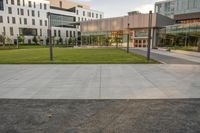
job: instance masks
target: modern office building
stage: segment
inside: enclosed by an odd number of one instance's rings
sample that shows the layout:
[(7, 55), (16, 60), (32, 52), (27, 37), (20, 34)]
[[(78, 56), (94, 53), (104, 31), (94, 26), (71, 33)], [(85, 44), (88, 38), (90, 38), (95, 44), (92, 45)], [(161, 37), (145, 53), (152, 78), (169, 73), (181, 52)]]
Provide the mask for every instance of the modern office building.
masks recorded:
[(57, 43), (62, 37), (63, 42), (70, 38), (70, 37), (77, 38), (80, 33), (80, 27), (74, 24), (77, 22), (103, 18), (104, 14), (101, 12), (90, 9), (90, 6), (85, 4), (73, 2), (68, 0), (0, 0), (0, 33), (10, 38), (12, 43), (18, 43), (17, 37), (22, 34), (25, 38), (25, 43), (33, 43), (32, 39), (35, 35), (38, 39), (40, 44), (47, 44), (49, 22), (48, 21), (48, 13), (52, 14), (51, 15), (51, 19), (52, 33), (54, 43)]
[(174, 19), (176, 24), (167, 26), (161, 30), (160, 29), (159, 38), (159, 46), (167, 46), (171, 45), (172, 46), (176, 45), (181, 46), (195, 46), (199, 45), (200, 37), (200, 0), (166, 0), (168, 1), (163, 1), (155, 3), (155, 12), (159, 13), (172, 18)]
[(80, 26), (75, 24), (77, 22), (85, 21), (90, 20), (100, 19), (104, 17), (104, 16), (103, 12), (92, 10), (89, 5), (80, 3), (73, 2), (68, 0), (50, 0), (50, 7), (51, 19), (52, 31), (52, 35), (54, 38), (54, 43), (61, 38), (62, 38), (63, 41), (67, 41), (68, 39), (72, 37), (78, 40), (78, 36), (80, 36)]
[[(97, 40), (104, 40), (109, 38), (109, 40), (107, 41), (114, 40), (121, 40), (117, 43), (122, 46), (126, 46), (127, 38), (127, 34), (130, 34), (130, 47), (147, 47), (149, 20), (149, 14), (144, 14), (133, 12), (135, 13), (129, 13), (129, 15), (128, 16), (113, 18), (109, 18), (98, 20), (89, 21), (83, 22), (81, 24), (82, 39), (83, 42), (86, 37), (86, 40), (91, 44), (95, 43), (94, 39), (95, 37), (96, 42)], [(157, 46), (159, 29), (160, 29), (167, 25), (174, 24), (173, 20), (165, 16), (158, 14), (154, 13), (152, 17), (152, 36), (151, 43), (152, 47)], [(99, 45), (101, 45), (102, 41), (99, 41)], [(116, 45), (116, 42), (112, 44)]]
[(164, 1), (156, 2), (155, 5), (155, 12), (169, 17), (174, 19), (175, 15), (186, 14), (196, 13), (200, 12), (200, 0), (166, 0)]
[(44, 43), (45, 37), (47, 36), (48, 22), (47, 14), (49, 11), (50, 6), (49, 1), (43, 0), (0, 0), (0, 34), (2, 34), (9, 37), (10, 38), (12, 42), (10, 43), (17, 43), (17, 36), (22, 35), (26, 36), (25, 44), (26, 43), (31, 43), (32, 41), (33, 36), (40, 36), (40, 41), (43, 41), (40, 43)]

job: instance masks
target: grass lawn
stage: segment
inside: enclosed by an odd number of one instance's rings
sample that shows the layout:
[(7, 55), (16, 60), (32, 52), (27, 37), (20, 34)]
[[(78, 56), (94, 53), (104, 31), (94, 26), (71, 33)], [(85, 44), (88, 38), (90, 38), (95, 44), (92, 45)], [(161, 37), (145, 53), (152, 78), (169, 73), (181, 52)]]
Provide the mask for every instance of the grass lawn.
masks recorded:
[[(122, 49), (106, 48), (83, 49), (81, 48), (55, 48), (53, 49), (54, 53), (54, 59), (53, 63), (56, 64), (138, 64), (155, 63), (159, 63), (157, 62), (152, 60), (148, 62), (145, 57), (131, 53), (127, 54), (126, 51), (120, 50)], [(0, 50), (0, 64), (48, 64), (50, 63), (49, 58), (49, 48), (28, 48), (26, 49), (18, 49), (4, 50)]]

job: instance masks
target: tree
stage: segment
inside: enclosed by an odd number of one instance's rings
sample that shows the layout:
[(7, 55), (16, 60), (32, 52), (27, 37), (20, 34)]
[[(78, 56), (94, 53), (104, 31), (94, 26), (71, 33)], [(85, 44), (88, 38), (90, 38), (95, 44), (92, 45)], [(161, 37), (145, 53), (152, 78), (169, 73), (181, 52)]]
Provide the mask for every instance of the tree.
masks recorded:
[(4, 35), (0, 35), (0, 43), (3, 43), (4, 48), (5, 46), (5, 41), (6, 37)]
[(5, 40), (8, 45), (9, 43), (9, 47), (10, 49), (10, 45), (12, 41), (9, 37), (6, 37), (6, 40)]
[(18, 43), (23, 43), (24, 44), (25, 37), (22, 35), (21, 35), (17, 37), (18, 41)]
[(38, 44), (38, 39), (35, 35), (32, 40), (35, 44)]
[(60, 42), (58, 43), (63, 45), (63, 39), (60, 37), (58, 41)]

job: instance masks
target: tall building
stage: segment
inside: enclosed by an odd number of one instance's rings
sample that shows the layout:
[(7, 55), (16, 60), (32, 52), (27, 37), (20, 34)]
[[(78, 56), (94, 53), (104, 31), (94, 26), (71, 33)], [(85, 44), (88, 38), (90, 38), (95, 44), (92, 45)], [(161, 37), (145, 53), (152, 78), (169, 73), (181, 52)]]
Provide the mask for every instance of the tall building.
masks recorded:
[(62, 39), (63, 43), (72, 37), (77, 39), (80, 34), (80, 27), (77, 22), (103, 18), (104, 16), (103, 12), (92, 10), (89, 5), (73, 2), (69, 0), (0, 0), (0, 34), (3, 34), (11, 39), (11, 43), (17, 44), (18, 40), (17, 39), (19, 35), (23, 35), (25, 38), (25, 43), (33, 43), (33, 38), (35, 35), (38, 39), (40, 44), (47, 44), (48, 32), (49, 23), (48, 20), (48, 13), (50, 13), (52, 32), (53, 39), (54, 43), (58, 43), (58, 41)]
[(25, 44), (26, 43), (31, 43), (32, 41), (33, 36), (40, 36), (40, 40), (43, 44), (46, 36), (47, 36), (48, 22), (47, 13), (49, 10), (49, 1), (43, 0), (0, 0), (0, 34), (3, 34), (11, 39), (12, 43), (17, 43), (17, 36), (22, 35), (26, 36)]
[(165, 1), (157, 2), (155, 5), (155, 12), (173, 18), (176, 24), (167, 26), (161, 30), (160, 31), (160, 40), (159, 45), (162, 46), (171, 45), (171, 46), (175, 45), (182, 46), (197, 46), (200, 40), (200, 0), (167, 0)]
[(164, 1), (156, 2), (155, 5), (155, 12), (169, 17), (172, 18), (174, 18), (175, 15), (186, 14), (191, 13), (195, 13), (200, 12), (200, 0), (166, 0)]
[(80, 26), (76, 24), (78, 22), (91, 20), (104, 18), (102, 17), (104, 16), (103, 12), (92, 10), (89, 5), (80, 3), (78, 3), (68, 0), (49, 0), (50, 2), (51, 23), (52, 27), (52, 35), (54, 38), (54, 43), (61, 38), (62, 38), (63, 41), (67, 41), (68, 39), (72, 37), (77, 39), (78, 42), (78, 38), (81, 39), (77, 36), (80, 36)]

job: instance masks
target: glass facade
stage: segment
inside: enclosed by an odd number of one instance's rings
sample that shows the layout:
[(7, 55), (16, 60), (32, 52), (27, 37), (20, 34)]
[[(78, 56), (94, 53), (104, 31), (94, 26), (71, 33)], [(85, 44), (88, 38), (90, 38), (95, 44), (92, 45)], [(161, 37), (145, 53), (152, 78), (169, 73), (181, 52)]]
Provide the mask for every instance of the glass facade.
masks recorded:
[(160, 46), (176, 45), (183, 46), (197, 46), (198, 39), (200, 38), (200, 23), (192, 23), (188, 24), (180, 24), (168, 26), (165, 28), (161, 29), (159, 34), (160, 42)]
[(155, 12), (172, 18), (174, 17), (174, 15), (190, 13), (200, 12), (200, 0), (165, 0), (167, 1), (157, 2), (155, 5)]
[(54, 27), (63, 27), (72, 28), (76, 28), (76, 26), (71, 23), (75, 22), (75, 17), (69, 16), (59, 15), (55, 14), (51, 14), (51, 25)]
[(20, 28), (19, 31), (20, 36), (21, 35), (28, 36), (37, 36), (37, 29), (27, 28)]
[(175, 7), (176, 11), (175, 9), (175, 14), (182, 14), (189, 13), (200, 12), (200, 0), (176, 0), (175, 5), (176, 9)]

